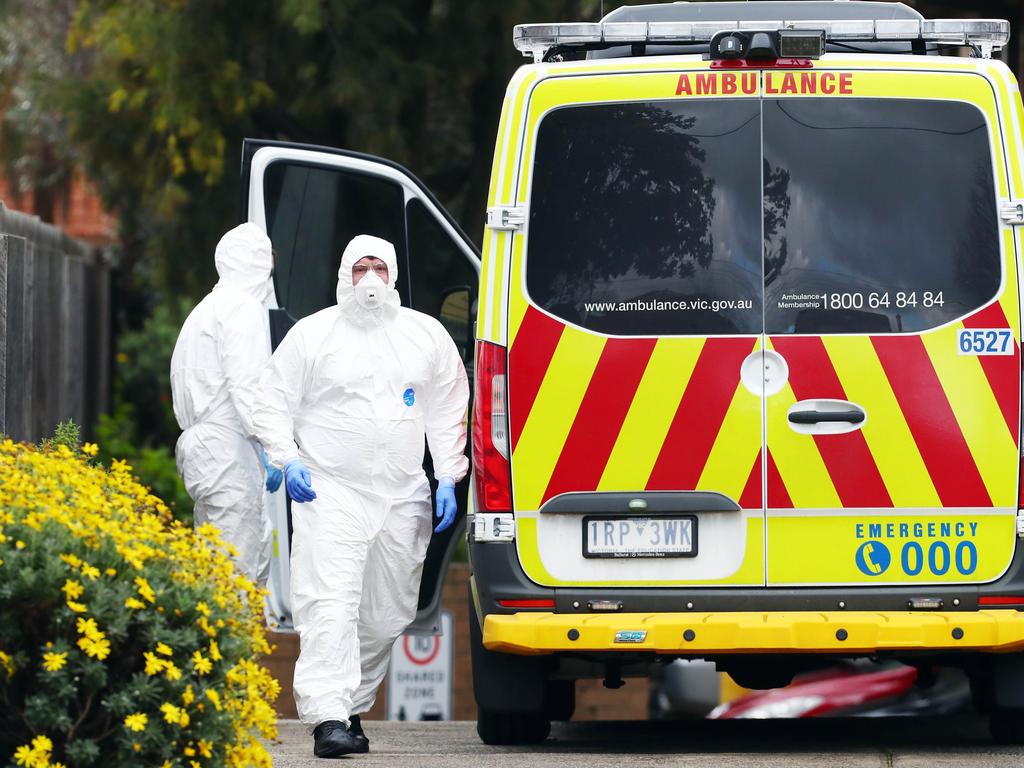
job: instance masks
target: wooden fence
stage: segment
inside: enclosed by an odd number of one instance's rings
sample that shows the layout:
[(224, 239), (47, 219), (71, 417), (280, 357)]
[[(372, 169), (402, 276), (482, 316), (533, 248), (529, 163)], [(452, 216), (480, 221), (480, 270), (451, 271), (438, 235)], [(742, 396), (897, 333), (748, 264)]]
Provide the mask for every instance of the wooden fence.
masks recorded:
[(0, 203), (0, 433), (18, 440), (35, 442), (51, 434), (57, 422), (72, 419), (85, 428), (86, 435), (109, 403), (111, 359), (111, 266), (108, 253), (73, 239), (36, 217), (10, 210)]

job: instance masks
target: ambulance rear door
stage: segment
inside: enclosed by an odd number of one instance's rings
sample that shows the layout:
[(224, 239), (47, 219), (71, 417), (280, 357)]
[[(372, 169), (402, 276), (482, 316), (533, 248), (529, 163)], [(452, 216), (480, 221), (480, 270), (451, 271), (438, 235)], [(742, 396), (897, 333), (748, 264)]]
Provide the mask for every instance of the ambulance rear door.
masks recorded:
[(708, 62), (691, 61), (664, 71), (600, 74), (600, 65), (586, 74), (544, 79), (529, 90), (521, 157), (504, 158), (509, 174), (518, 166), (508, 203), (529, 211), (524, 229), (515, 233), (508, 252), (508, 379), (512, 482), (519, 560), (529, 578), (545, 586), (600, 586), (763, 585), (761, 169), (759, 73), (713, 73)]
[(818, 63), (812, 71), (765, 71), (763, 104), (766, 357), (787, 372), (783, 386), (766, 396), (767, 466), (767, 580), (769, 585), (893, 585), (989, 582), (1009, 566), (1015, 543), (1020, 417), (1019, 311), (1017, 261), (1012, 230), (1000, 221), (997, 204), (1008, 196), (1007, 167), (999, 125), (1004, 115), (989, 79), (975, 72), (888, 71)]

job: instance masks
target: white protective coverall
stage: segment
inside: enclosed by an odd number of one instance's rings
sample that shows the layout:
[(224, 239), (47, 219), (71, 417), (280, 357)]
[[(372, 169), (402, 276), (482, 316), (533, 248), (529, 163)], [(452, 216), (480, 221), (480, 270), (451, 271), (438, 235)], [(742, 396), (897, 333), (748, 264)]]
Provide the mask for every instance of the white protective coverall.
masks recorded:
[(262, 585), (269, 575), (272, 527), (264, 506), (265, 471), (253, 435), (252, 409), (259, 393), (259, 378), (270, 357), (269, 322), (264, 304), (272, 290), (271, 242), (259, 226), (246, 222), (223, 235), (214, 256), (219, 279), (213, 290), (189, 314), (177, 339), (171, 362), (171, 379), (174, 413), (183, 432), (176, 444), (177, 467), (194, 504), (195, 525), (211, 522), (238, 551), (237, 565), (245, 574)]
[[(345, 721), (370, 709), (386, 670), (393, 643), (415, 617), (422, 568), (433, 525), (428, 482), (422, 467), (425, 434), (438, 478), (463, 479), (469, 467), (465, 451), (468, 384), (464, 367), (451, 337), (435, 318), (401, 306), (395, 283), (399, 269), (392, 244), (363, 234), (353, 239), (344, 251), (338, 275), (337, 304), (299, 321), (278, 347), (263, 378), (263, 399), (256, 409), (257, 434), (274, 466), (282, 468), (297, 457), (308, 467), (316, 500), (292, 506), (291, 596), (294, 625), (300, 636), (300, 653), (294, 672), (294, 692), (300, 719), (311, 728), (326, 720)], [(367, 255), (387, 262), (388, 278), (383, 306), (369, 310), (357, 301), (351, 277), (354, 263)]]

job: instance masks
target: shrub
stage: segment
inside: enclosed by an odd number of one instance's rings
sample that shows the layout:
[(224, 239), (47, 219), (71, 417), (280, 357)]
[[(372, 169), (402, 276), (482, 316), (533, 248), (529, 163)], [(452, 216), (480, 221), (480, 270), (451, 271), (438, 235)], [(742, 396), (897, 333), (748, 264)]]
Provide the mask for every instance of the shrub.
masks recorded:
[(56, 439), (38, 448), (6, 441), (0, 443), (0, 763), (9, 755), (16, 766), (162, 766), (188, 768), (211, 766), (270, 766), (263, 740), (277, 735), (272, 703), (280, 686), (254, 658), (269, 651), (262, 622), (262, 592), (235, 570), (215, 529), (207, 525), (195, 532), (172, 517), (165, 504), (133, 479), (129, 465), (115, 461), (109, 471), (95, 463), (96, 445), (87, 444), (76, 450)]

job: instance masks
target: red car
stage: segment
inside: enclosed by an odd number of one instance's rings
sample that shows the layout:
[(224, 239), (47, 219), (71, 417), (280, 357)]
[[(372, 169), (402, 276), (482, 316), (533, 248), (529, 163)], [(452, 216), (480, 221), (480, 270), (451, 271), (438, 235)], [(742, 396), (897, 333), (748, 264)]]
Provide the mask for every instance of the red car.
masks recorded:
[(787, 687), (762, 691), (754, 691), (732, 701), (719, 705), (706, 716), (711, 719), (763, 719), (809, 717), (848, 716), (890, 717), (904, 715), (945, 715), (970, 709), (969, 683), (963, 673), (952, 669), (942, 669), (923, 675), (916, 668), (893, 663), (881, 664), (865, 661), (821, 670), (799, 676)]

